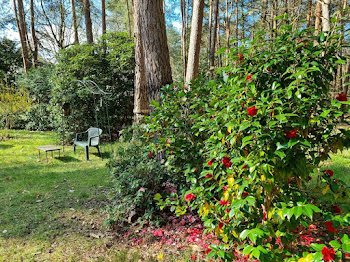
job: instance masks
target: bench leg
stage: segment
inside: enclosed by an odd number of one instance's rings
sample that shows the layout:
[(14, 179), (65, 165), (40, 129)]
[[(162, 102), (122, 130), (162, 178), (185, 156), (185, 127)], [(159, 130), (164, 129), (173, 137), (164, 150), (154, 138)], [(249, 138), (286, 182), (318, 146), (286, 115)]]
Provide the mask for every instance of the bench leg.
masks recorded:
[(89, 160), (89, 147), (87, 146), (86, 145), (85, 150), (86, 160)]
[(74, 154), (76, 151), (76, 145), (74, 143), (73, 148)]

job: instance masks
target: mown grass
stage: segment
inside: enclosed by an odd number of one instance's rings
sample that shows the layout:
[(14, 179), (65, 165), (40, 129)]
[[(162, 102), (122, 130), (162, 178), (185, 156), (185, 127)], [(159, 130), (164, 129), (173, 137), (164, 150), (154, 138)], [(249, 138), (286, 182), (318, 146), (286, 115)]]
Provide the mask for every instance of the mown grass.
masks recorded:
[[(57, 135), (52, 132), (5, 131), (0, 129), (0, 138), (9, 135), (10, 139), (0, 140), (0, 261), (122, 261), (157, 261), (157, 256), (160, 251), (154, 251), (147, 248), (143, 250), (126, 246), (119, 234), (103, 226), (104, 221), (108, 218), (104, 211), (108, 201), (109, 187), (111, 186), (109, 173), (106, 165), (107, 159), (100, 159), (93, 148), (90, 153), (90, 161), (86, 161), (82, 147), (74, 155), (72, 147), (65, 147), (59, 159), (56, 151), (53, 159), (49, 153), (47, 163), (43, 152), (39, 161), (36, 146), (59, 143)], [(169, 255), (162, 261), (189, 261), (189, 255), (177, 257)], [(105, 157), (110, 146), (106, 146), (102, 149)]]
[[(104, 212), (108, 199), (108, 192), (111, 185), (108, 170), (106, 166), (107, 159), (101, 160), (92, 148), (89, 161), (85, 161), (84, 151), (80, 147), (75, 155), (71, 147), (66, 147), (60, 158), (56, 152), (54, 158), (49, 154), (47, 163), (43, 153), (39, 161), (36, 146), (59, 143), (56, 133), (46, 132), (8, 131), (10, 139), (0, 140), (0, 261), (126, 261), (157, 261), (157, 255), (163, 250), (138, 249), (124, 246), (122, 239), (115, 233), (102, 225), (107, 217)], [(333, 169), (335, 173), (334, 178), (341, 179), (350, 185), (350, 151), (345, 151), (333, 156), (331, 160), (325, 163), (325, 167)], [(165, 255), (163, 261), (189, 261), (190, 252), (186, 251), (180, 256)], [(336, 200), (321, 195), (320, 190), (314, 180), (310, 184), (310, 188), (318, 195), (331, 203)], [(344, 209), (348, 209), (350, 203), (349, 199), (337, 199)], [(4, 131), (0, 129), (0, 137), (4, 135)]]

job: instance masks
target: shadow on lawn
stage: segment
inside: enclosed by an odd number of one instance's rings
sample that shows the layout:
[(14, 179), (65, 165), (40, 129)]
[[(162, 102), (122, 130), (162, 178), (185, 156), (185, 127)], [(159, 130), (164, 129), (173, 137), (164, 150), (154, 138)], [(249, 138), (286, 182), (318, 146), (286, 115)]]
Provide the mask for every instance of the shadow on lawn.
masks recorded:
[(6, 149), (11, 148), (14, 146), (5, 144), (0, 144), (0, 150), (2, 149)]
[(56, 160), (67, 163), (76, 162), (82, 162), (82, 161), (74, 157), (70, 156), (62, 156), (58, 158), (57, 156)]

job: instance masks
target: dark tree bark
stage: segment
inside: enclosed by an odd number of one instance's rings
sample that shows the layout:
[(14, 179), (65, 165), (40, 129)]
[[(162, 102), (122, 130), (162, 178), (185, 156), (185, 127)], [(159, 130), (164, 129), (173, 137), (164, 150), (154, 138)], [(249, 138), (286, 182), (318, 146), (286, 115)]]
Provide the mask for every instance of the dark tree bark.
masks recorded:
[(146, 82), (146, 92), (148, 100), (148, 105), (153, 100), (159, 101), (160, 88), (165, 85), (172, 83), (172, 75), (171, 71), (169, 51), (167, 43), (165, 20), (163, 8), (163, 0), (157, 0), (151, 1), (143, 0), (134, 0), (134, 19), (136, 43), (135, 42), (136, 62), (136, 73), (135, 90), (135, 103), (134, 108), (135, 116), (142, 114), (146, 111), (144, 99), (145, 90), (144, 86), (144, 82)]
[(106, 32), (106, 13), (105, 4), (105, 0), (101, 0), (102, 17), (102, 34), (105, 34)]
[[(16, 0), (13, 0), (13, 3), (16, 21), (17, 26), (20, 38), (22, 54), (23, 62), (23, 66), (26, 73), (29, 68), (28, 49), (27, 41), (25, 33), (26, 24), (25, 21), (23, 4), (22, 0), (17, 0), (16, 4)], [(18, 11), (17, 9), (17, 5), (18, 3)]]
[(75, 5), (75, 0), (71, 0), (72, 17), (73, 28), (74, 34), (74, 44), (79, 44), (79, 40), (78, 31), (77, 21)]
[(35, 68), (38, 64), (38, 44), (35, 29), (35, 23), (34, 6), (34, 1), (32, 0), (30, 0), (30, 22), (31, 34), (33, 45), (33, 65)]
[(180, 0), (181, 14), (181, 24), (182, 26), (181, 31), (182, 29), (181, 36), (181, 46), (182, 50), (183, 68), (183, 76), (184, 80), (186, 79), (186, 75), (187, 59), (186, 36), (187, 27), (186, 22), (186, 3), (184, 0)]
[(202, 30), (203, 14), (204, 4), (204, 0), (193, 0), (193, 11), (191, 27), (190, 43), (189, 47), (188, 58), (188, 62), (186, 76), (186, 82), (188, 83), (193, 79), (197, 78), (198, 74), (199, 66), (199, 62), (200, 46)]
[(211, 73), (214, 70), (215, 66), (215, 54), (217, 38), (218, 19), (219, 5), (219, 0), (214, 0), (213, 7), (213, 16), (214, 14), (213, 25), (211, 35), (211, 39), (210, 44), (211, 42), (210, 51), (210, 64), (209, 64)]
[(145, 62), (144, 51), (142, 42), (141, 37), (141, 19), (139, 18), (140, 14), (140, 10), (136, 4), (137, 0), (134, 3), (135, 6), (133, 7), (134, 13), (134, 30), (135, 52), (135, 69), (134, 92), (134, 120), (136, 123), (140, 123), (144, 115), (149, 115), (150, 110), (147, 92), (147, 85), (145, 67)]
[(85, 23), (86, 32), (87, 42), (89, 43), (93, 43), (93, 38), (92, 23), (91, 18), (90, 5), (90, 1), (88, 0), (83, 0), (84, 11)]

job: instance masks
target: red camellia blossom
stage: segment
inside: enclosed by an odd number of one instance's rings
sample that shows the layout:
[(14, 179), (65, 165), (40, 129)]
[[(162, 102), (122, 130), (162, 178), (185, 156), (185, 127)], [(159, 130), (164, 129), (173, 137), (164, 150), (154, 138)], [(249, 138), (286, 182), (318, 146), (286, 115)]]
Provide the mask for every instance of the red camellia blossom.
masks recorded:
[(334, 228), (333, 223), (332, 221), (329, 221), (325, 222), (325, 225), (328, 231), (333, 233), (338, 232), (338, 230)]
[(211, 248), (207, 248), (204, 254), (206, 255), (210, 253), (212, 250)]
[(188, 202), (196, 198), (196, 195), (192, 194), (194, 193), (190, 193), (185, 196), (185, 200)]
[(328, 169), (329, 170), (323, 170), (322, 172), (325, 174), (329, 175), (329, 177), (331, 177), (335, 174), (334, 173), (332, 170)]
[(345, 256), (347, 258), (349, 258), (350, 256), (350, 254), (346, 253)]
[(248, 192), (243, 192), (242, 195), (243, 198), (247, 197), (249, 194)]
[(339, 215), (341, 214), (341, 208), (337, 205), (333, 205), (332, 208), (333, 212)]
[(256, 107), (254, 106), (247, 108), (248, 116), (249, 114), (252, 118), (253, 117), (257, 114), (258, 110), (259, 109), (254, 108)]
[(267, 67), (267, 71), (270, 72), (271, 70), (271, 68), (269, 67)]
[(338, 94), (339, 95), (335, 98), (339, 101), (348, 101), (346, 93), (342, 93)]
[(240, 61), (244, 60), (244, 55), (240, 53), (239, 52), (238, 57)]
[(151, 153), (150, 151), (147, 155), (147, 157), (151, 158), (152, 157), (153, 157), (152, 151)]
[(215, 159), (212, 159), (206, 163), (210, 166), (212, 166), (213, 162), (215, 162)]
[(223, 222), (219, 222), (219, 226), (218, 224), (219, 229), (222, 229), (224, 224)]
[(298, 134), (298, 130), (296, 129), (292, 129), (294, 130), (286, 130), (284, 131), (286, 138), (287, 138), (291, 139), (296, 137), (298, 136), (297, 132)]
[(231, 203), (227, 200), (222, 200), (224, 199), (220, 200), (219, 204), (223, 206), (229, 206), (230, 204)]
[(231, 162), (229, 157), (224, 157), (222, 161), (223, 164), (225, 168), (227, 168), (231, 167), (232, 163), (233, 162)]
[(267, 221), (267, 213), (265, 212), (263, 212), (263, 220), (266, 221)]
[(323, 256), (323, 260), (326, 262), (330, 261), (334, 261), (335, 256), (335, 252), (333, 248), (329, 248), (329, 250), (326, 246), (324, 247), (323, 248), (321, 252)]
[(251, 74), (247, 76), (246, 79), (247, 81), (251, 80), (251, 79), (253, 75), (254, 74)]
[(207, 174), (206, 173), (205, 178), (213, 178), (215, 176), (212, 174)]

